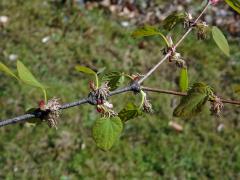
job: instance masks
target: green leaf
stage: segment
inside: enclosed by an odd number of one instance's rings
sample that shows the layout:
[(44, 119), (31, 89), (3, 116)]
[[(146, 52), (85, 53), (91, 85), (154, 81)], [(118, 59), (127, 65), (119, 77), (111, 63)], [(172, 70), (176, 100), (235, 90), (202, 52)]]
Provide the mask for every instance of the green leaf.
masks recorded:
[(238, 0), (225, 0), (226, 3), (233, 9), (240, 14), (240, 1)]
[(234, 89), (235, 94), (236, 93), (240, 93), (240, 85), (237, 85)]
[(167, 38), (157, 29), (158, 28), (151, 26), (147, 26), (147, 25), (143, 27), (136, 30), (132, 33), (132, 37), (136, 38), (150, 36), (158, 35), (161, 36), (166, 44), (167, 46), (168, 44)]
[(106, 69), (106, 67), (104, 67), (99, 69), (98, 69), (97, 73), (98, 75), (103, 73)]
[(184, 21), (186, 16), (185, 13), (173, 12), (175, 13), (170, 14), (163, 22), (163, 26), (166, 30), (170, 30), (169, 31), (173, 29), (177, 24), (185, 22)]
[(19, 78), (25, 83), (31, 86), (36, 87), (41, 89), (44, 95), (45, 102), (46, 100), (47, 102), (46, 91), (46, 90), (44, 86), (38, 81), (36, 79), (33, 75), (28, 69), (22, 62), (18, 60), (17, 63), (17, 67)]
[(212, 30), (212, 34), (213, 38), (217, 45), (222, 51), (225, 55), (230, 56), (230, 51), (229, 47), (228, 42), (224, 35), (218, 27), (214, 26), (213, 26)]
[(111, 91), (117, 89), (119, 86), (120, 85), (124, 82), (125, 77), (124, 77), (123, 73), (119, 72), (111, 72), (109, 73), (108, 73), (104, 75), (102, 80), (104, 81), (108, 81), (108, 86), (109, 86)]
[(187, 68), (182, 68), (180, 74), (180, 78), (179, 83), (180, 89), (182, 92), (186, 92), (188, 89), (188, 75)]
[(119, 117), (105, 118), (104, 117), (95, 121), (95, 123), (92, 130), (93, 137), (98, 147), (106, 151), (107, 149), (108, 151), (119, 138), (123, 128), (123, 125), (121, 120)]
[(4, 72), (6, 75), (11, 76), (18, 80), (20, 80), (18, 78), (7, 66), (0, 62), (0, 71)]
[(28, 69), (21, 61), (17, 61), (17, 66), (18, 74), (21, 80), (25, 83), (31, 86), (37, 87), (40, 88), (44, 88), (44, 87), (41, 83), (36, 80), (36, 79)]
[(196, 115), (201, 112), (204, 106), (208, 100), (209, 98), (213, 93), (211, 88), (207, 85), (203, 83), (195, 83), (188, 92), (187, 96), (185, 96), (181, 99), (180, 103), (175, 109), (173, 113), (174, 116), (184, 118), (190, 118)]
[(82, 72), (86, 74), (94, 75), (95, 76), (96, 86), (98, 89), (99, 82), (97, 73), (91, 69), (87, 67), (78, 65), (74, 67), (76, 68), (75, 69), (80, 72)]
[(142, 115), (142, 111), (139, 108), (139, 107), (132, 103), (128, 103), (118, 114), (118, 115), (123, 122), (125, 122), (129, 120), (137, 117), (141, 115)]
[(96, 72), (89, 68), (84, 66), (77, 65), (76, 67), (75, 65), (75, 69), (80, 72), (88, 74), (96, 75)]

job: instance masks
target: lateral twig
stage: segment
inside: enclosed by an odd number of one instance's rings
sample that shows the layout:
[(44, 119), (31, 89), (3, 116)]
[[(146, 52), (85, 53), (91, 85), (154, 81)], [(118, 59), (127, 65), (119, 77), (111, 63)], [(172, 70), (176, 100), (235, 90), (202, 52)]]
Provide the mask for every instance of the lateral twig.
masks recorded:
[[(157, 88), (143, 87), (142, 86), (142, 90), (150, 92), (154, 92), (159, 93), (168, 94), (180, 96), (186, 96), (187, 94), (187, 93), (175, 91), (169, 90), (159, 89)], [(221, 102), (223, 103), (235, 105), (240, 105), (240, 101), (233, 100), (229, 100), (227, 99), (221, 98)], [(209, 101), (211, 101), (210, 99)]]
[[(209, 6), (210, 6), (211, 2), (209, 0), (208, 2), (200, 14), (195, 20), (191, 26), (185, 33), (178, 42), (174, 45), (174, 49), (176, 49), (188, 35), (192, 30), (193, 28), (202, 16), (206, 11)], [(166, 61), (171, 54), (173, 52), (169, 52), (151, 69), (139, 80), (139, 84), (142, 84), (144, 80), (145, 81), (155, 70), (156, 72), (156, 70), (162, 63)]]

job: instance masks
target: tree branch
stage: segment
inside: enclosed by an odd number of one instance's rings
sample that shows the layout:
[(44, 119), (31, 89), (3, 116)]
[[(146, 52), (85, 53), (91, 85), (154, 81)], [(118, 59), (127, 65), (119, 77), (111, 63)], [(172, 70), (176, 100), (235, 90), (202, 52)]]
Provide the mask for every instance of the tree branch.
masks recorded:
[[(4, 120), (0, 121), (0, 127), (12, 124), (14, 124), (19, 122), (23, 122), (29, 119), (35, 118), (39, 118), (40, 121), (44, 113), (45, 112), (38, 109), (35, 109), (37, 110), (32, 113), (25, 114), (20, 116), (9, 119)], [(77, 106), (79, 106), (87, 103), (90, 104), (94, 105), (90, 96), (87, 97), (75, 102), (63, 104), (60, 108), (62, 110), (63, 110)], [(136, 91), (136, 84), (132, 84), (128, 86), (123, 88), (118, 89), (114, 91), (110, 92), (109, 96), (112, 96), (123, 93), (130, 91)]]
[[(39, 118), (40, 121), (44, 112), (39, 110), (29, 114), (26, 114), (13, 118), (0, 121), (0, 127), (21, 122), (34, 118)], [(185, 96), (188, 94), (186, 93), (168, 90), (154, 88), (146, 87), (145, 88), (144, 86), (139, 88), (145, 91), (167, 94), (175, 95), (180, 96)], [(79, 106), (85, 104), (92, 104), (89, 98), (90, 97), (87, 97), (75, 102), (63, 104), (60, 108), (62, 110), (63, 110), (77, 106)], [(120, 94), (128, 92), (136, 92), (136, 88), (137, 90), (138, 88), (136, 84), (133, 84), (126, 87), (118, 89), (114, 91), (110, 92), (109, 97)], [(236, 105), (240, 105), (240, 101), (230, 100), (222, 99), (220, 100), (224, 103)]]
[[(168, 94), (180, 96), (186, 96), (187, 94), (188, 93), (174, 91), (170, 90), (159, 89), (155, 88), (146, 87), (142, 87), (142, 90), (150, 92), (154, 92), (159, 93)], [(221, 98), (221, 102), (223, 103), (236, 105), (240, 105), (240, 101), (233, 100), (229, 100)], [(211, 101), (210, 99), (209, 101)]]

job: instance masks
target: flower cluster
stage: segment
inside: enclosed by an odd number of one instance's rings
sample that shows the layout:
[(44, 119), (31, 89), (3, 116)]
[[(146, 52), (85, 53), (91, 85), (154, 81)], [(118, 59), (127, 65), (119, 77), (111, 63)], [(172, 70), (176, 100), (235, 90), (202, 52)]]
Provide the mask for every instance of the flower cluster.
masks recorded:
[(185, 13), (185, 17), (183, 25), (184, 25), (184, 28), (190, 28), (193, 24), (193, 18), (191, 14), (189, 13)]
[(103, 116), (107, 116), (109, 117), (117, 115), (117, 114), (113, 109), (113, 104), (111, 104), (108, 100), (107, 102), (107, 98), (109, 95), (110, 91), (110, 87), (108, 86), (108, 82), (106, 82), (98, 88), (97, 88), (93, 82), (90, 82), (90, 87), (93, 92), (94, 95), (96, 100), (97, 106), (97, 111)]
[(213, 115), (214, 114), (218, 116), (220, 116), (220, 112), (221, 113), (224, 106), (220, 98), (215, 95), (214, 94), (213, 99), (211, 103), (211, 109), (210, 109)]
[(50, 128), (54, 127), (55, 128), (57, 129), (57, 126), (60, 114), (60, 110), (61, 104), (59, 103), (59, 99), (54, 97), (55, 98), (50, 99), (47, 103), (46, 105), (42, 100), (39, 104), (40, 111), (41, 110), (47, 112), (47, 114), (44, 118), (44, 120), (46, 120)]
[(100, 100), (104, 101), (105, 100), (106, 100), (109, 95), (110, 91), (110, 87), (108, 86), (108, 82), (105, 83), (99, 88), (95, 90), (96, 96), (97, 94), (97, 99)]
[(144, 112), (151, 113), (153, 112), (152, 105), (148, 99), (145, 97), (147, 96), (144, 97), (143, 110)]
[(207, 34), (209, 29), (207, 23), (205, 21), (201, 21), (196, 24), (197, 36), (199, 40), (205, 40), (207, 38)]
[(183, 61), (181, 54), (176, 52), (172, 55), (171, 56), (171, 61), (174, 61), (175, 62), (177, 67), (183, 68), (186, 67), (186, 63), (184, 59)]

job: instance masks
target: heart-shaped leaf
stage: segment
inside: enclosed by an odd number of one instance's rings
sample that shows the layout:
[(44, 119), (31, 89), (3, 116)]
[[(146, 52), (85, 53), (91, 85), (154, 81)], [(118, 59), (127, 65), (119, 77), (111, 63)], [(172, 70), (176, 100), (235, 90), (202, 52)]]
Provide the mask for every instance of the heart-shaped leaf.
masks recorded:
[(141, 115), (142, 115), (142, 111), (139, 108), (139, 107), (132, 103), (128, 103), (118, 114), (118, 115), (124, 123), (125, 122), (129, 120), (137, 117)]
[(240, 1), (238, 0), (225, 0), (226, 3), (237, 12), (240, 14)]
[(104, 150), (109, 150), (113, 145), (119, 138), (123, 128), (123, 126), (122, 122), (120, 118), (116, 116), (117, 117), (108, 118), (104, 118), (104, 117), (97, 120), (96, 120), (92, 131), (93, 137), (98, 147)]
[(77, 65), (76, 67), (75, 65), (75, 69), (80, 72), (82, 72), (88, 74), (96, 75), (96, 72), (89, 68), (84, 66)]
[(188, 89), (188, 75), (187, 68), (182, 68), (180, 73), (180, 77), (179, 82), (180, 89), (182, 92), (186, 92)]
[(15, 79), (20, 80), (18, 78), (7, 66), (0, 62), (0, 71), (4, 72), (5, 74), (15, 78)]
[(112, 72), (108, 73), (104, 75), (102, 80), (104, 81), (108, 81), (108, 86), (109, 86), (111, 91), (112, 91), (118, 88), (120, 84), (121, 85), (122, 84), (125, 78), (123, 74), (124, 73), (118, 72)]
[(212, 29), (212, 34), (213, 38), (217, 45), (220, 49), (225, 55), (230, 56), (230, 52), (229, 45), (227, 40), (222, 32), (218, 27), (214, 26)]
[(190, 118), (196, 115), (201, 112), (204, 106), (208, 100), (209, 98), (213, 93), (211, 88), (207, 85), (203, 83), (195, 83), (188, 92), (188, 95), (183, 97), (180, 102), (180, 103), (175, 109), (173, 113), (174, 116), (179, 117), (186, 118)]
[(166, 30), (170, 30), (169, 31), (173, 29), (177, 24), (182, 23), (184, 22), (186, 15), (183, 13), (175, 12), (171, 14), (167, 17), (165, 19), (163, 22), (163, 26)]

